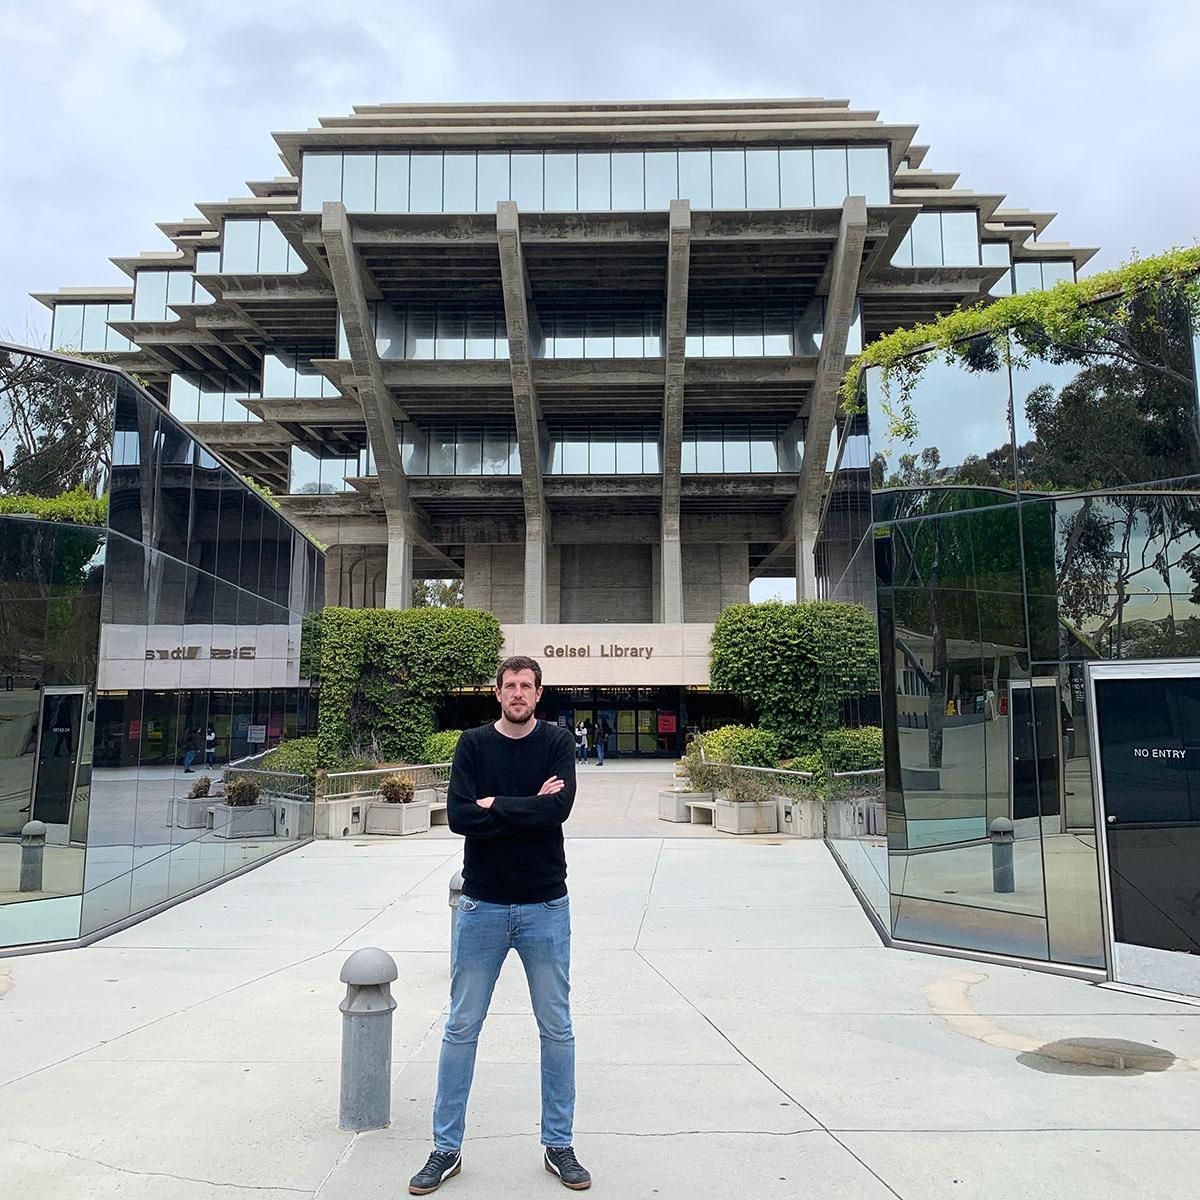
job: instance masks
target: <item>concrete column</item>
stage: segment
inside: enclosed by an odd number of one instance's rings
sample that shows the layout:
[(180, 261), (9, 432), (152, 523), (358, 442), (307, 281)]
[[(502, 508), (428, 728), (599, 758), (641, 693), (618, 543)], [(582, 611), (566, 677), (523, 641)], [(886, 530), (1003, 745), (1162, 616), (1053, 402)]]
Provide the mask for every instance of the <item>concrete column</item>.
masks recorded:
[(412, 607), (414, 538), (410, 522), (401, 514), (389, 513), (386, 567), (386, 608), (405, 609)]
[(838, 391), (845, 368), (846, 348), (862, 264), (867, 227), (866, 202), (862, 196), (848, 196), (843, 203), (838, 240), (828, 271), (829, 290), (826, 302), (822, 342), (809, 408), (805, 444), (796, 498), (791, 505), (790, 526), (795, 539), (797, 600), (816, 600), (814, 549), (818, 535), (826, 482), (826, 467), (830, 444), (836, 428)]
[(672, 200), (669, 211), (666, 319), (664, 331), (665, 377), (662, 430), (663, 448), (663, 488), (662, 492), (660, 580), (661, 589), (660, 618), (663, 623), (678, 623), (683, 621), (683, 584), (680, 536), (682, 434), (684, 407), (684, 382), (691, 223), (689, 201)]
[(522, 487), (526, 523), (523, 618), (526, 623), (543, 623), (547, 618), (547, 552), (550, 539), (550, 521), (544, 493), (542, 465), (543, 443), (543, 422), (533, 374), (530, 332), (530, 287), (521, 245), (517, 205), (509, 200), (497, 204), (497, 237), (505, 311), (516, 430), (521, 459)]

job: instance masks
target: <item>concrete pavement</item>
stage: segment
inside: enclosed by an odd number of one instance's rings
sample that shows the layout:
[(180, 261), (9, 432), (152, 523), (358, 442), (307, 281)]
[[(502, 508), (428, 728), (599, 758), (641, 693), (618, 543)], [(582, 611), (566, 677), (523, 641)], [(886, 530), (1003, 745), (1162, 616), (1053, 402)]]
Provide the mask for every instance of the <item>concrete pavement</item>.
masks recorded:
[[(771, 837), (736, 839), (655, 819), (655, 794), (667, 773), (587, 767), (568, 832), (575, 947), (573, 975), (579, 1078), (576, 1145), (601, 1195), (698, 1200), (730, 1196), (929, 1200), (1040, 1199), (1076, 1192), (1092, 1200), (1187, 1195), (1200, 1173), (1195, 1100), (1200, 1086), (1200, 1009), (1111, 991), (1064, 977), (883, 949), (823, 844)], [(437, 830), (428, 836), (315, 843), (88, 949), (0, 960), (0, 1193), (28, 1200), (227, 1200), (249, 1196), (357, 1200), (399, 1196), (426, 1152), (447, 976), (447, 883), (460, 857), (457, 840)], [(462, 1174), (438, 1194), (465, 1200), (564, 1194), (539, 1164), (537, 1037), (518, 961), (507, 962), (481, 1043)], [(354, 1136), (337, 1130), (340, 965), (353, 948), (378, 944), (396, 956), (393, 1121), (389, 1130)], [(1124, 1070), (1089, 1065), (1077, 1039), (1120, 1039), (1141, 1045)]]

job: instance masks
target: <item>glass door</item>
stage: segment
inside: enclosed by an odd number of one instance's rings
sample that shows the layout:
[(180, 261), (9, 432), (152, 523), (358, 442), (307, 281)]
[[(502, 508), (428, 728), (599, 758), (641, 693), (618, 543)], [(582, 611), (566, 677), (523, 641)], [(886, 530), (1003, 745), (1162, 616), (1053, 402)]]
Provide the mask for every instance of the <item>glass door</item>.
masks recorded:
[(1200, 997), (1200, 812), (1200, 662), (1088, 663), (1087, 677), (1093, 716), (1091, 734), (1110, 978), (1116, 982)]
[(60, 836), (52, 840), (65, 841), (74, 800), (83, 742), (83, 724), (86, 706), (87, 688), (48, 688), (43, 690), (38, 739), (38, 748), (30, 819), (42, 821), (48, 826), (58, 826)]
[(1061, 701), (1057, 678), (1036, 678), (1010, 681), (1008, 704), (1011, 761), (1010, 786), (1011, 817), (1013, 821), (1042, 818), (1048, 832), (1059, 832), (1062, 822), (1062, 733), (1060, 717)]

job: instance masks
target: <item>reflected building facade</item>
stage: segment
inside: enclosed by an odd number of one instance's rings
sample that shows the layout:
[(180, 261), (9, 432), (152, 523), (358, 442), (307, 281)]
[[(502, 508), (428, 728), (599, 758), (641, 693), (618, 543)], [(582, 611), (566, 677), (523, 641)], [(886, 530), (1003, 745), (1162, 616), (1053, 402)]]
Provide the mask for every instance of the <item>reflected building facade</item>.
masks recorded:
[[(862, 412), (846, 421), (818, 556), (824, 595), (867, 602), (879, 615), (887, 831), (834, 845), (886, 930), (897, 940), (1087, 967), (1105, 967), (1104, 917), (1098, 855), (1088, 665), (1114, 660), (1165, 660), (1200, 660), (1200, 451), (1195, 328), (1186, 298), (1166, 287), (1139, 294), (1127, 307), (1102, 301), (1097, 308), (1112, 334), (1094, 354), (1037, 343), (1009, 367), (987, 341), (963, 344), (952, 363), (929, 357), (909, 388), (865, 371)], [(1012, 824), (1013, 887), (1006, 892), (993, 873), (993, 842), (1007, 840), (1005, 821)], [(1179, 818), (1163, 823), (1147, 811), (1135, 836), (1181, 838)], [(1195, 924), (1180, 909), (1178, 929)]]
[[(323, 564), (320, 550), (154, 400), (116, 369), (75, 359), (0, 345), (0, 804), (0, 947), (86, 938), (310, 837), (312, 813), (253, 838), (233, 838), (227, 828), (183, 819), (175, 804), (206, 771), (215, 781), (225, 763), (316, 729), (316, 683), (300, 671), (303, 618), (323, 605)], [(21, 845), (29, 822), (44, 826), (45, 848)], [(57, 520), (41, 505), (55, 496), (66, 513)]]

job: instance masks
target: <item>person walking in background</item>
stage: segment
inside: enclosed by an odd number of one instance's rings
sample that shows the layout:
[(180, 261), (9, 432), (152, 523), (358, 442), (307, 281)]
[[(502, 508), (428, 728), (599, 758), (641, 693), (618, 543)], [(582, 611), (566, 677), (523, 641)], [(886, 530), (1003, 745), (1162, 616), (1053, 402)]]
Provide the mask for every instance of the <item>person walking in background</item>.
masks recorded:
[(608, 740), (611, 730), (607, 717), (601, 717), (596, 729), (595, 742), (598, 762), (598, 766), (604, 766), (608, 745)]
[(215, 729), (211, 723), (207, 727), (205, 738), (205, 764), (206, 768), (213, 768), (215, 765), (215, 756), (217, 737)]
[(185, 740), (183, 748), (183, 769), (185, 773), (195, 773), (192, 765), (197, 752), (196, 741), (193, 731), (188, 731)]
[(574, 733), (577, 755), (577, 760), (582, 763), (586, 762), (587, 752), (587, 733), (586, 726), (581, 718), (577, 724)]
[(570, 731), (533, 717), (542, 692), (542, 671), (536, 660), (518, 655), (500, 665), (495, 691), (502, 713), (499, 721), (463, 732), (455, 752), (448, 791), (447, 821), (452, 831), (465, 836), (462, 894), (455, 914), (451, 948), (450, 1007), (440, 1053), (433, 1118), (434, 1147), (424, 1167), (409, 1181), (410, 1194), (428, 1195), (461, 1171), (466, 1112), (480, 1033), (500, 971), (509, 950), (515, 948), (524, 966), (541, 1044), (541, 1136), (544, 1168), (573, 1191), (591, 1187), (591, 1175), (580, 1165), (572, 1147), (575, 1094), (575, 1046), (569, 1005), (570, 915), (562, 825), (570, 815), (577, 787)]

